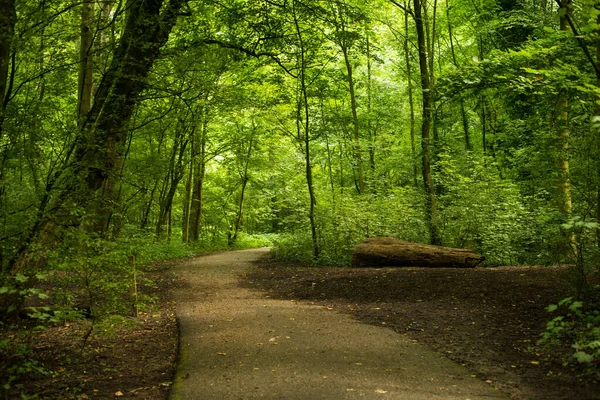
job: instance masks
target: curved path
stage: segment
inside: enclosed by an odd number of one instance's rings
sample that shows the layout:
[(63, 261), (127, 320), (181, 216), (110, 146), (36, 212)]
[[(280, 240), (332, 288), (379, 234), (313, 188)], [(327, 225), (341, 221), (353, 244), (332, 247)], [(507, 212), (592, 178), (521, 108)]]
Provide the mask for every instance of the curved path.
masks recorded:
[(444, 358), (430, 349), (388, 329), (362, 324), (345, 315), (318, 306), (289, 301), (266, 299), (261, 293), (238, 287), (238, 277), (252, 267), (252, 262), (265, 254), (268, 248), (224, 253), (191, 259), (178, 265), (175, 270), (184, 283), (175, 295), (181, 331), (180, 362), (171, 394), (171, 400), (194, 399), (245, 399), (323, 400), (330, 399), (400, 399), (408, 400), (431, 399), (500, 399), (505, 398), (485, 383), (471, 377), (468, 370)]

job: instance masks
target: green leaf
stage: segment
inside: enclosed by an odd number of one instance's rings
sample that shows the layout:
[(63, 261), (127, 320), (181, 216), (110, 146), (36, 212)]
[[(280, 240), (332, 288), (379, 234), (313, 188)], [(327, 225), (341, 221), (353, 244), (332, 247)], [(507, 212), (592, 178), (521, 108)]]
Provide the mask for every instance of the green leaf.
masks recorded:
[(574, 311), (582, 307), (583, 305), (583, 303), (579, 301), (576, 301), (570, 305), (569, 310)]
[(594, 358), (593, 356), (582, 351), (578, 351), (572, 355), (574, 356), (572, 357), (576, 358), (579, 363), (590, 363), (592, 362)]

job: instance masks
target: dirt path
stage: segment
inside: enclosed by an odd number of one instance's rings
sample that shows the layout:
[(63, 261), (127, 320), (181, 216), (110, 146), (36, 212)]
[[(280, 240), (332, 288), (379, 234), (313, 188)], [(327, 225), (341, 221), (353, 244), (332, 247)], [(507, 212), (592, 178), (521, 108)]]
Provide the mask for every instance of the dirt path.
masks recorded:
[(253, 267), (251, 262), (266, 254), (268, 248), (224, 253), (192, 259), (179, 265), (175, 270), (184, 283), (175, 296), (181, 331), (180, 361), (170, 399), (265, 399), (306, 400), (333, 399), (402, 399), (406, 400), (433, 399), (500, 399), (505, 398), (485, 383), (471, 377), (468, 370), (444, 358), (430, 349), (390, 330), (362, 324), (346, 316), (322, 307), (290, 301), (267, 299), (260, 293), (238, 287), (238, 277)]

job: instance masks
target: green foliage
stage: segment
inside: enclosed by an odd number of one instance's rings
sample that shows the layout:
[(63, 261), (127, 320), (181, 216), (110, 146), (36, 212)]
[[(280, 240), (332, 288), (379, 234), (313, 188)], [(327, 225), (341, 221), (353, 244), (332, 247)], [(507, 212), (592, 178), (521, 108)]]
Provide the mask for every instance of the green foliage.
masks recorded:
[(443, 190), (440, 196), (440, 221), (443, 243), (449, 247), (470, 248), (478, 251), (486, 257), (486, 263), (496, 265), (528, 263), (549, 263), (552, 255), (548, 253), (548, 246), (543, 243), (551, 240), (557, 231), (545, 229), (544, 218), (549, 211), (540, 206), (533, 198), (524, 198), (518, 186), (509, 180), (501, 178), (492, 160), (480, 160), (471, 156), (462, 162), (457, 162), (443, 153), (439, 162), (441, 173), (439, 183)]
[(20, 336), (29, 336), (29, 339), (25, 338), (25, 340), (6, 339), (0, 340), (0, 357), (5, 361), (1, 364), (7, 368), (0, 369), (0, 395), (7, 394), (15, 382), (23, 377), (49, 376), (54, 373), (46, 369), (35, 359), (35, 355), (31, 348), (27, 343), (31, 336), (31, 331), (20, 332)]
[(233, 249), (246, 249), (266, 247), (271, 247), (278, 238), (278, 234), (248, 234), (243, 232), (238, 235), (237, 241), (233, 245)]
[(317, 208), (318, 236), (321, 253), (318, 260), (312, 260), (312, 240), (308, 230), (298, 230), (292, 233), (283, 234), (275, 241), (273, 253), (276, 258), (306, 262), (316, 261), (321, 264), (338, 265), (349, 265), (351, 258), (351, 250), (367, 236), (392, 236), (411, 241), (424, 241), (426, 237), (426, 229), (424, 225), (422, 214), (422, 194), (417, 190), (410, 188), (398, 188), (386, 194), (376, 195), (352, 196), (339, 194), (334, 198), (330, 199), (331, 203)]
[(555, 304), (548, 306), (547, 311), (551, 313), (559, 314), (547, 323), (546, 329), (542, 334), (538, 344), (544, 345), (550, 348), (557, 345), (569, 345), (573, 350), (571, 356), (579, 363), (591, 368), (596, 368), (596, 372), (600, 373), (598, 369), (600, 358), (600, 312), (595, 306), (588, 304), (586, 308), (584, 302), (578, 301), (573, 297), (568, 297)]
[(578, 297), (582, 297), (595, 302), (600, 301), (600, 250), (598, 246), (598, 242), (600, 229), (600, 224), (595, 221), (587, 221), (583, 218), (576, 216), (561, 225), (564, 236), (573, 235), (573, 243), (569, 243), (569, 248), (573, 262), (569, 269), (569, 281), (573, 285)]

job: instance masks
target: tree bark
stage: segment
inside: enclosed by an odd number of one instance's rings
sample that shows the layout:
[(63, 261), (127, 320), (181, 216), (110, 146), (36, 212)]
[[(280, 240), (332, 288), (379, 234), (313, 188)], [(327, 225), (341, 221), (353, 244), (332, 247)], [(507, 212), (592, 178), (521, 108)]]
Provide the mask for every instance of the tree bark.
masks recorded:
[(357, 267), (365, 266), (376, 267), (392, 266), (397, 267), (433, 267), (470, 268), (474, 267), (483, 261), (484, 257), (470, 250), (420, 244), (404, 241), (389, 237), (375, 237), (364, 239), (362, 243), (353, 249), (352, 266)]
[[(472, 147), (469, 129), (469, 123), (467, 115), (463, 98), (461, 96), (460, 101), (460, 105), (462, 122), (464, 135), (465, 151), (471, 151)], [(446, 15), (448, 27), (448, 33), (453, 63), (457, 69), (459, 67), (455, 52), (454, 41), (453, 37), (452, 24), (450, 20), (450, 11), (449, 0), (446, 3)]]
[[(175, 142), (173, 146), (169, 169), (166, 175), (164, 187), (163, 191), (161, 192), (159, 217), (157, 222), (156, 233), (158, 237), (162, 237), (165, 227), (167, 228), (168, 236), (170, 240), (171, 214), (174, 197), (178, 186), (183, 178), (184, 174), (183, 158), (184, 158), (188, 140), (183, 138), (183, 132), (176, 133)], [(183, 125), (179, 128), (183, 130)]]
[(408, 36), (409, 32), (408, 25), (408, 5), (405, 0), (404, 16), (405, 30), (405, 36), (403, 44), (407, 71), (407, 82), (408, 96), (410, 111), (410, 134), (411, 156), (411, 161), (413, 172), (413, 179), (415, 187), (417, 186), (417, 179), (418, 179), (416, 159), (415, 134), (415, 116), (412, 83), (412, 69), (410, 61), (410, 56), (408, 42)]
[(111, 63), (98, 88), (94, 102), (77, 140), (72, 168), (73, 172), (69, 175), (83, 178), (83, 187), (68, 187), (67, 192), (78, 192), (82, 197), (77, 196), (75, 203), (88, 203), (91, 198), (97, 209), (93, 227), (101, 234), (108, 228), (106, 223), (114, 198), (115, 172), (119, 171), (122, 165), (128, 124), (149, 72), (158, 56), (161, 48), (167, 41), (170, 31), (175, 24), (178, 11), (183, 6), (184, 0), (171, 0), (162, 12), (163, 0), (148, 0), (144, 1), (130, 0), (126, 4), (127, 12), (124, 32), (114, 53)]
[[(558, 207), (560, 212), (565, 220), (571, 216), (572, 208), (572, 204), (570, 187), (571, 187), (569, 160), (569, 144), (570, 136), (568, 120), (569, 120), (569, 103), (566, 93), (560, 93), (556, 107), (555, 121), (558, 131), (558, 180), (557, 184), (558, 188)], [(574, 235), (572, 231), (564, 231), (562, 232), (567, 244), (559, 249), (560, 257), (564, 259), (573, 257), (573, 252), (576, 248)], [(572, 14), (573, 5), (571, 0), (564, 0), (563, 3), (559, 29), (562, 31), (570, 31), (568, 19)]]
[[(32, 278), (39, 269), (39, 260), (44, 260), (46, 251), (56, 246), (63, 236), (63, 229), (88, 224), (102, 231), (106, 231), (114, 195), (114, 184), (122, 165), (127, 135), (127, 127), (149, 72), (167, 40), (185, 0), (171, 0), (165, 5), (162, 0), (128, 0), (126, 5), (127, 13), (122, 36), (114, 52), (110, 66), (100, 82), (94, 103), (76, 139), (73, 147), (68, 153), (64, 168), (47, 184), (47, 192), (41, 200), (35, 222), (30, 229), (21, 246), (10, 261), (7, 276), (14, 276), (18, 271)], [(0, 321), (10, 317), (10, 309), (18, 313), (21, 305), (18, 301), (5, 301), (0, 295)], [(93, 216), (88, 221), (77, 215), (82, 210)], [(5, 0), (1, 6), (14, 4)], [(0, 12), (0, 19), (8, 15)]]
[[(309, 216), (313, 253), (313, 258), (317, 259), (319, 255), (319, 249), (316, 228), (315, 215), (316, 199), (313, 182), (310, 147), (309, 110), (308, 93), (306, 81), (306, 50), (301, 29), (299, 23), (296, 10), (296, 0), (292, 2), (294, 24), (299, 43), (300, 59), (298, 60), (299, 68), (300, 97), (298, 101), (298, 112), (296, 124), (298, 137), (303, 139), (305, 162), (305, 172), (310, 201)], [(304, 116), (301, 118), (301, 110), (304, 109)], [(304, 128), (304, 135), (302, 135), (302, 128)]]
[(335, 25), (338, 45), (342, 51), (343, 56), (346, 69), (346, 76), (350, 98), (350, 104), (352, 117), (353, 139), (353, 144), (356, 166), (355, 165), (357, 188), (360, 196), (365, 191), (362, 163), (362, 155), (360, 143), (360, 132), (354, 79), (353, 72), (353, 67), (350, 58), (349, 52), (351, 45), (348, 41), (347, 36), (344, 11), (337, 4), (336, 11), (339, 21)]
[(79, 125), (83, 124), (86, 116), (91, 109), (92, 97), (93, 75), (93, 51), (94, 28), (93, 30), (94, 16), (95, 0), (87, 0), (82, 4), (81, 19), (81, 24), (79, 56), (79, 60), (80, 64), (78, 78), (78, 107)]
[(15, 0), (0, 0), (0, 139), (2, 138), (3, 132), (3, 125), (7, 100), (8, 73), (11, 60), (11, 49), (14, 33), (14, 29), (16, 21), (16, 17)]
[(439, 235), (435, 221), (437, 214), (437, 202), (431, 168), (431, 145), (430, 141), (431, 119), (431, 89), (428, 68), (426, 41), (421, 10), (421, 4), (420, 0), (413, 0), (414, 10), (414, 16), (417, 33), (422, 94), (422, 125), (421, 129), (422, 145), (422, 172), (424, 185), (426, 196), (426, 217), (429, 230), (431, 243), (435, 245), (440, 243)]
[(229, 243), (230, 246), (234, 244), (237, 239), (237, 237), (242, 225), (244, 205), (246, 189), (249, 179), (248, 172), (250, 160), (252, 153), (255, 131), (256, 128), (253, 125), (253, 130), (249, 140), (247, 152), (245, 156), (245, 160), (242, 173), (241, 174), (241, 180), (242, 184), (238, 206), (238, 211), (235, 222), (233, 235), (231, 237)]
[(206, 148), (208, 129), (208, 118), (207, 111), (204, 109), (203, 116), (202, 127), (200, 139), (200, 151), (195, 165), (194, 178), (190, 218), (191, 222), (191, 237), (192, 241), (196, 242), (199, 240), (201, 225), (201, 220), (203, 205), (203, 194), (207, 155), (206, 154)]

